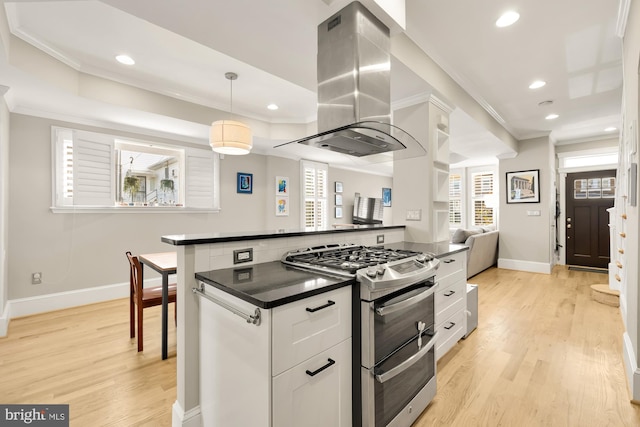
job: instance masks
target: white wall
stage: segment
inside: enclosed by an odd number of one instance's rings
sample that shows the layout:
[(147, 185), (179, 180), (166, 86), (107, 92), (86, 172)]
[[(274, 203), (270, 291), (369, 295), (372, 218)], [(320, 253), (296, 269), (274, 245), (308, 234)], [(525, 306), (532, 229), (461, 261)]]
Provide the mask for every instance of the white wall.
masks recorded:
[(9, 169), (9, 137), (10, 115), (2, 93), (0, 91), (0, 336), (3, 336), (7, 321), (8, 282), (8, 266), (7, 262), (8, 240), (8, 230), (9, 226), (8, 215)]
[[(624, 337), (624, 346), (625, 368), (631, 389), (632, 397), (635, 401), (640, 401), (640, 375), (638, 371), (640, 360), (639, 314), (637, 309), (640, 305), (640, 293), (638, 289), (638, 266), (640, 262), (638, 239), (640, 217), (637, 206), (631, 206), (626, 203), (625, 210), (620, 206), (616, 206), (618, 212), (626, 212), (627, 219), (620, 231), (625, 231), (627, 236), (625, 252), (628, 256), (626, 261), (623, 287), (627, 290), (621, 294), (621, 306), (626, 305), (626, 314), (624, 320), (626, 331)], [(639, 116), (640, 88), (639, 80), (640, 38), (640, 2), (632, 0), (623, 41), (624, 120), (623, 127), (625, 134), (630, 134), (632, 123), (637, 145)], [(640, 160), (638, 152), (631, 156), (630, 161), (637, 164)], [(636, 188), (636, 198), (638, 193)]]
[[(128, 282), (128, 267), (124, 253), (128, 250), (137, 253), (169, 251), (175, 248), (161, 242), (161, 235), (218, 232), (235, 232), (280, 229), (299, 229), (300, 216), (295, 206), (299, 206), (299, 162), (289, 159), (252, 154), (245, 156), (226, 156), (220, 161), (221, 181), (221, 211), (217, 213), (171, 213), (141, 214), (137, 213), (55, 214), (50, 211), (51, 197), (51, 125), (72, 127), (153, 141), (168, 141), (157, 138), (83, 126), (18, 114), (11, 114), (9, 171), (8, 216), (11, 226), (8, 235), (8, 298), (12, 300), (54, 293)], [(391, 178), (330, 168), (329, 177), (331, 184), (336, 180), (344, 181), (346, 203), (353, 204), (353, 192), (358, 191), (364, 194), (380, 195), (382, 186), (391, 187)], [(288, 217), (275, 217), (275, 176), (286, 176), (290, 177), (292, 210)], [(236, 172), (254, 173), (253, 194), (237, 194), (236, 189)], [(31, 272), (43, 272), (43, 284), (31, 285)]]
[[(550, 194), (553, 190), (550, 178), (554, 172), (550, 164), (550, 156), (551, 148), (548, 137), (544, 137), (519, 142), (519, 153), (514, 159), (504, 159), (499, 161), (499, 179), (503, 180), (504, 185), (500, 185), (500, 211), (498, 227), (500, 231), (498, 267), (536, 272), (550, 273), (551, 269), (550, 238)], [(506, 172), (540, 169), (540, 203), (506, 204)], [(540, 211), (540, 216), (529, 216), (527, 211)]]

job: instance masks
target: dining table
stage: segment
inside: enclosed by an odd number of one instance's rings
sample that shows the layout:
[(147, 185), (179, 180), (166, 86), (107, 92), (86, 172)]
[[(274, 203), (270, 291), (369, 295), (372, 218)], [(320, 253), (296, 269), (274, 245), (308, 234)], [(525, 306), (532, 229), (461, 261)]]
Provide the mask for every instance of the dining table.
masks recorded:
[(162, 280), (162, 360), (167, 359), (168, 313), (168, 297), (169, 275), (176, 274), (177, 270), (177, 252), (164, 252), (160, 253), (152, 253), (139, 255), (138, 258), (142, 266), (142, 275), (141, 282), (143, 283), (145, 265), (157, 272), (161, 274)]

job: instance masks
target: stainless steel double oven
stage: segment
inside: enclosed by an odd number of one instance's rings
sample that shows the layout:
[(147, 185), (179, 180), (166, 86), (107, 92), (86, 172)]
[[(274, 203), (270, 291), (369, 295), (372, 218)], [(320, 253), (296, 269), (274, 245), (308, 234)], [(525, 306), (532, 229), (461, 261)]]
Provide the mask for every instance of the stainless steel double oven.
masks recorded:
[(354, 373), (359, 372), (359, 379), (354, 374), (354, 386), (360, 383), (359, 402), (354, 401), (354, 405), (361, 404), (360, 420), (355, 420), (355, 424), (367, 427), (394, 426), (410, 426), (428, 405), (436, 394), (435, 331), (435, 271), (438, 261), (433, 259), (425, 263), (412, 258), (386, 264), (385, 280), (380, 276), (372, 277), (365, 271), (358, 272), (358, 280), (360, 284), (359, 301), (354, 301), (354, 309), (360, 313), (360, 366), (354, 366)]
[(357, 278), (357, 284), (353, 293), (353, 357), (352, 374), (354, 427), (408, 427), (430, 403), (436, 392), (435, 334), (435, 274), (440, 262), (431, 254), (383, 248), (336, 244), (296, 250), (283, 255), (282, 262), (291, 265), (324, 273)]

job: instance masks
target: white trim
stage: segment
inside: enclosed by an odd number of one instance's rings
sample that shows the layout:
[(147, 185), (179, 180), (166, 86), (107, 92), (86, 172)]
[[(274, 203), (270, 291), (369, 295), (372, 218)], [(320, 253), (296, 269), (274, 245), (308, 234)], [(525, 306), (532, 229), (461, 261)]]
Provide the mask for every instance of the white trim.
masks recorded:
[(92, 207), (88, 206), (84, 207), (74, 206), (76, 207), (71, 206), (67, 207), (50, 207), (51, 212), (57, 214), (61, 213), (65, 214), (70, 213), (125, 213), (129, 214), (150, 213), (208, 213), (219, 213), (221, 209), (184, 207), (154, 206), (122, 206), (100, 207)]
[(629, 392), (633, 401), (640, 401), (640, 372), (637, 365), (632, 342), (627, 332), (623, 333), (623, 357), (625, 369), (625, 372), (627, 376), (628, 385), (630, 389)]
[(172, 407), (172, 427), (201, 427), (202, 423), (200, 406), (197, 406), (186, 412), (182, 408), (178, 400), (176, 400)]
[(499, 258), (498, 261), (498, 268), (502, 268), (506, 269), (524, 271), (536, 273), (550, 274), (552, 270), (552, 266), (551, 263), (544, 263), (521, 260), (515, 260), (511, 259)]
[(623, 38), (626, 30), (626, 26), (628, 21), (628, 16), (630, 8), (631, 0), (619, 0), (619, 7), (617, 19), (616, 30), (616, 34), (619, 38)]
[(431, 93), (429, 98), (429, 102), (431, 103), (445, 112), (445, 113), (450, 114), (452, 113), (454, 109), (448, 104), (438, 97)]
[(7, 336), (9, 324), (10, 323), (11, 315), (10, 317), (11, 311), (11, 306), (8, 301), (5, 305), (4, 309), (2, 312), (2, 316), (0, 316), (0, 337), (4, 337)]
[[(70, 291), (68, 291), (11, 300), (9, 302), (11, 313), (11, 318), (13, 318), (52, 311), (105, 301), (127, 297), (129, 294), (129, 282), (121, 283)], [(157, 286), (161, 284), (161, 278), (154, 278), (147, 280), (145, 278), (145, 283), (152, 283)]]

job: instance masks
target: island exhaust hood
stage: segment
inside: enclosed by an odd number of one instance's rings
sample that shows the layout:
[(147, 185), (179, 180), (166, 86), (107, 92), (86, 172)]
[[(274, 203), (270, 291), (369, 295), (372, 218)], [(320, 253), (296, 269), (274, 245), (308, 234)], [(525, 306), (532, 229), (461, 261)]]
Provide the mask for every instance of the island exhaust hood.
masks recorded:
[(318, 109), (317, 116), (318, 134), (279, 145), (275, 148), (295, 144), (303, 144), (353, 156), (386, 161), (393, 160), (391, 152), (401, 153), (401, 158), (417, 157), (427, 153), (419, 142), (405, 131), (391, 124), (390, 87), (390, 30), (358, 1), (354, 1), (319, 25), (318, 30), (317, 74), (318, 84)]

